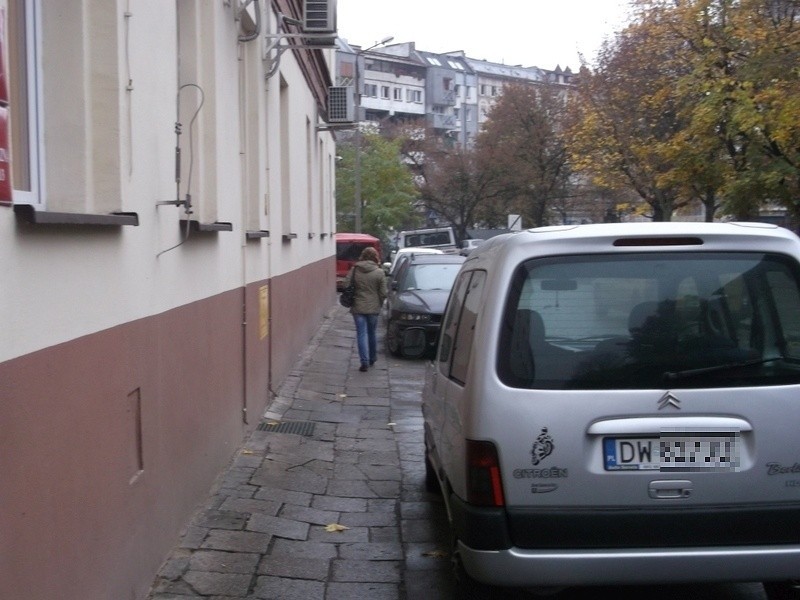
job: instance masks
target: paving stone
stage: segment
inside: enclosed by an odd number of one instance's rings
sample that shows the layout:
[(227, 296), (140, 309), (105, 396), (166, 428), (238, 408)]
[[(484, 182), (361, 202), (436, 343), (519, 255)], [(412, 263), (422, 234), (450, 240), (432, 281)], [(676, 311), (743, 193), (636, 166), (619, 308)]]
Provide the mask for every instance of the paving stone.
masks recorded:
[(192, 571), (204, 571), (224, 573), (228, 573), (251, 574), (255, 572), (260, 559), (260, 555), (256, 553), (234, 552), (225, 552), (210, 550), (199, 550), (193, 554), (189, 562)]
[(267, 600), (324, 600), (325, 596), (325, 585), (323, 582), (298, 579), (280, 578), (268, 576), (263, 576), (258, 578), (256, 586), (253, 593), (256, 598)]
[(294, 579), (304, 579), (324, 581), (328, 578), (331, 561), (330, 559), (310, 558), (304, 558), (289, 556), (269, 555), (263, 558), (258, 568), (258, 574), (279, 577), (286, 577)]
[(202, 595), (209, 595), (214, 594), (238, 597), (243, 597), (247, 595), (250, 586), (252, 575), (217, 573), (201, 571), (190, 571), (184, 575), (184, 580), (195, 590)]
[(385, 512), (364, 512), (362, 513), (343, 513), (340, 520), (340, 523), (349, 527), (379, 527), (394, 526), (398, 524), (398, 518), (395, 513)]
[(207, 510), (197, 515), (194, 520), (194, 525), (211, 529), (222, 529), (239, 530), (243, 529), (247, 520), (247, 516), (237, 512), (216, 510)]
[(440, 514), (433, 503), (427, 502), (416, 501), (414, 502), (400, 502), (400, 513), (402, 518), (407, 519), (426, 519), (431, 517), (431, 516)]
[(324, 493), (327, 487), (328, 479), (307, 471), (298, 473), (288, 472), (272, 473), (266, 472), (262, 473), (260, 469), (259, 472), (252, 477), (252, 483), (259, 485), (268, 485), (289, 491), (304, 492), (312, 494), (317, 494)]
[(178, 548), (165, 563), (162, 567), (159, 573), (159, 576), (168, 580), (176, 580), (180, 578), (184, 572), (188, 569), (191, 556), (191, 552), (189, 550)]
[(347, 480), (331, 480), (327, 489), (327, 493), (334, 496), (360, 498), (375, 498), (380, 496), (370, 488), (367, 481)]
[[(454, 597), (453, 580), (450, 568), (443, 570), (415, 571), (408, 571), (404, 580), (405, 586), (406, 600), (432, 600), (431, 590), (438, 590), (437, 598), (450, 598)], [(500, 591), (499, 597), (511, 600), (519, 597), (516, 595), (510, 596)], [(529, 600), (535, 600), (537, 596), (532, 596)]]
[(228, 497), (252, 498), (259, 488), (249, 484), (241, 484), (234, 487), (223, 487), (219, 488), (216, 495), (224, 499)]
[(332, 477), (337, 481), (348, 480), (366, 480), (368, 478), (364, 471), (356, 464), (336, 464)]
[(270, 553), (271, 556), (279, 556), (314, 559), (331, 559), (337, 557), (338, 553), (337, 547), (333, 544), (314, 541), (307, 541), (303, 542), (284, 539), (276, 539)]
[(311, 493), (294, 491), (282, 489), (274, 485), (263, 485), (256, 493), (254, 497), (257, 499), (292, 504), (300, 506), (309, 506), (313, 496)]
[(394, 499), (371, 499), (367, 501), (368, 510), (371, 512), (390, 512), (394, 513), (397, 509), (397, 501)]
[(398, 465), (375, 465), (363, 464), (359, 466), (361, 470), (371, 480), (400, 481), (402, 474)]
[(376, 439), (391, 440), (393, 443), (395, 439), (394, 431), (387, 425), (381, 428), (360, 428), (358, 431), (358, 437), (364, 439)]
[(402, 560), (403, 556), (403, 549), (401, 543), (348, 543), (342, 544), (339, 548), (339, 556), (344, 559), (365, 560)]
[(213, 549), (227, 551), (232, 551), (266, 553), (271, 540), (271, 535), (262, 533), (245, 531), (211, 530), (202, 545), (202, 549)]
[(219, 508), (222, 510), (228, 510), (244, 514), (249, 514), (258, 513), (276, 516), (282, 505), (280, 501), (266, 500), (261, 500), (249, 498), (228, 497)]
[(369, 532), (367, 528), (363, 527), (355, 527), (340, 531), (327, 531), (323, 526), (312, 526), (309, 531), (308, 539), (328, 543), (365, 542), (369, 540)]
[(384, 498), (399, 498), (401, 487), (399, 481), (369, 481), (367, 485), (373, 491), (376, 496)]
[(422, 542), (439, 541), (440, 533), (436, 527), (428, 519), (403, 519), (401, 522), (402, 535), (405, 542)]
[(377, 451), (370, 451), (361, 453), (358, 460), (358, 464), (396, 466), (398, 463), (398, 455), (396, 451), (385, 451), (381, 452)]
[(317, 495), (312, 498), (311, 507), (327, 511), (350, 512), (362, 512), (368, 510), (368, 501), (360, 498), (351, 498), (328, 495)]
[(386, 561), (352, 560), (341, 559), (332, 561), (332, 581), (351, 582), (378, 582), (389, 583), (401, 581), (401, 561)]
[(170, 596), (183, 598), (188, 597), (198, 598), (201, 597), (188, 583), (182, 580), (174, 582), (165, 580), (158, 580), (152, 592), (161, 596)]
[(336, 511), (325, 511), (312, 508), (291, 505), (287, 505), (280, 511), (280, 517), (297, 521), (301, 521), (312, 524), (319, 525), (326, 525), (332, 523), (339, 522), (340, 518), (340, 513)]
[(270, 534), (277, 537), (299, 540), (303, 540), (307, 539), (309, 528), (309, 524), (289, 519), (260, 514), (253, 514), (247, 522), (247, 530), (257, 532)]
[(209, 533), (209, 529), (204, 527), (189, 526), (182, 536), (180, 544), (180, 548), (191, 549), (199, 548)]
[(400, 592), (396, 584), (374, 583), (355, 583), (335, 582), (328, 585), (328, 598), (339, 600), (400, 600)]
[(395, 527), (369, 527), (369, 542), (394, 542), (399, 543), (401, 540), (400, 530), (399, 525)]

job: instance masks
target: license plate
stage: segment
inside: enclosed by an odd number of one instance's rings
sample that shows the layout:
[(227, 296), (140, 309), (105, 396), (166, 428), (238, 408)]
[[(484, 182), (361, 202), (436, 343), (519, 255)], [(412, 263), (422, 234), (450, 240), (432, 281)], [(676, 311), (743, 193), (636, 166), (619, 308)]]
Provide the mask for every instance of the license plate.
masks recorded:
[(638, 470), (657, 471), (736, 471), (739, 466), (739, 435), (735, 432), (713, 433), (701, 433), (669, 432), (653, 438), (607, 437), (603, 439), (604, 465), (606, 471)]

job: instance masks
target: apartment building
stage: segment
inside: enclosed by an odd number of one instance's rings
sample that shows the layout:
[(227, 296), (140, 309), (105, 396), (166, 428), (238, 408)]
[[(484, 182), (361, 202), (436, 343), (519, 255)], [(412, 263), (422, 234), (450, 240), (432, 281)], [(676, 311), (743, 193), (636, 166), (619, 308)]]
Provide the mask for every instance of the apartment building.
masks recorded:
[(359, 95), (357, 106), (359, 110), (357, 120), (378, 122), (387, 119), (400, 122), (424, 118), (426, 114), (426, 68), (414, 51), (414, 43), (398, 44), (372, 49), (363, 49), (357, 46), (351, 46), (344, 40), (339, 40), (339, 47), (337, 57), (339, 79), (338, 84), (344, 86), (353, 86), (354, 93)]
[(328, 97), (334, 71), (332, 14), (310, 22), (301, 0), (216, 1), (176, 0), (1, 0), (0, 11), (0, 252), (3, 257), (0, 279), (0, 477), (0, 579), (4, 593), (34, 599), (84, 600), (141, 599), (189, 518), (250, 430), (335, 301), (334, 134), (330, 131)]
[(338, 85), (360, 88), (360, 121), (393, 121), (419, 119), (431, 130), (465, 147), (470, 147), (494, 103), (501, 94), (504, 86), (510, 83), (555, 83), (567, 89), (572, 86), (574, 76), (569, 68), (548, 70), (533, 66), (510, 65), (471, 58), (462, 50), (441, 54), (417, 49), (414, 41), (363, 49), (340, 40), (337, 55), (339, 78)]

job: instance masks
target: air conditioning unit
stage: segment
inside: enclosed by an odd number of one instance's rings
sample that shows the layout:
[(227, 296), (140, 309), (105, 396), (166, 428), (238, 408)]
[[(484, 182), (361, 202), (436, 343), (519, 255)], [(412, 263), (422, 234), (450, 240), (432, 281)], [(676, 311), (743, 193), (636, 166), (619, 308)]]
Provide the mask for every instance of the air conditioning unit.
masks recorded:
[(323, 33), (334, 32), (337, 30), (336, 23), (336, 0), (305, 0), (304, 4), (303, 19), (303, 31), (309, 33)]
[(334, 86), (329, 87), (328, 100), (328, 123), (353, 123), (355, 119), (354, 90), (353, 86)]

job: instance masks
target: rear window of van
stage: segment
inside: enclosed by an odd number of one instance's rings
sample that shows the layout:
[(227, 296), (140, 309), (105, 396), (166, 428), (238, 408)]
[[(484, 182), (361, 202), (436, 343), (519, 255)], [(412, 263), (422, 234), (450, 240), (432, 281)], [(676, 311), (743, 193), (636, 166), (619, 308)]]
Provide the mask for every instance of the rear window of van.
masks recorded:
[(532, 259), (520, 265), (515, 274), (504, 313), (498, 348), (498, 374), (507, 385), (524, 388), (561, 389), (603, 389), (717, 387), (800, 383), (800, 281), (797, 262), (786, 256), (760, 253), (678, 252), (674, 253), (641, 253)]

